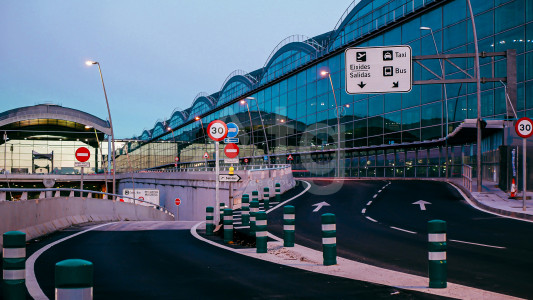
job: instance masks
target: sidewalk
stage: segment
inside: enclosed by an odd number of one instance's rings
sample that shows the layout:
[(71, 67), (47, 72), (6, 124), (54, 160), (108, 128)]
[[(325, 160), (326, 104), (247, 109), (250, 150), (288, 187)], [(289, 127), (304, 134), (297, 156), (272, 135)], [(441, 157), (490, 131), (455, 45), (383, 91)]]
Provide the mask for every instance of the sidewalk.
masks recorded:
[[(472, 184), (472, 192), (468, 191), (465, 187), (462, 186), (462, 178), (452, 178), (449, 182), (457, 187), (468, 197), (471, 202), (470, 203), (482, 209), (495, 213), (516, 218), (533, 221), (533, 200), (525, 200), (526, 208), (525, 212), (523, 208), (522, 191), (519, 191), (517, 199), (509, 199), (509, 195), (497, 187), (497, 183), (487, 180), (483, 181), (482, 192), (477, 192), (477, 182), (473, 181)], [(533, 198), (533, 192), (527, 191), (527, 198)]]

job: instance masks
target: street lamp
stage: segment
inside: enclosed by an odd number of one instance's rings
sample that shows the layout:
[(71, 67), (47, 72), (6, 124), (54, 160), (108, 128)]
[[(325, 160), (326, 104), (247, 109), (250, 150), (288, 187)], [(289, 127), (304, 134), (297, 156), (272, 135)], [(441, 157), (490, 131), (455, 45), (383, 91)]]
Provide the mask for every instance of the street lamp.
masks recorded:
[(340, 123), (339, 108), (337, 102), (334, 88), (330, 72), (326, 71), (327, 70), (322, 70), (320, 73), (322, 77), (328, 76), (330, 81), (335, 102), (336, 109), (337, 125), (337, 173), (337, 177), (341, 177), (340, 170), (340, 140), (341, 142), (340, 135)]
[[(177, 150), (176, 158), (177, 157), (179, 157), (179, 145), (175, 140), (174, 133), (173, 129), (169, 126), (165, 129), (167, 129), (167, 131), (171, 131), (172, 135), (172, 139), (174, 144), (176, 144)], [(174, 162), (177, 164), (177, 161)]]
[(257, 100), (255, 101), (257, 109), (261, 122), (262, 127), (263, 129), (266, 146), (268, 161), (268, 165), (270, 165), (270, 158), (269, 154), (270, 154), (268, 141), (265, 127), (261, 112), (259, 108), (257, 99), (256, 99), (253, 97), (247, 97), (243, 100), (241, 100), (241, 103), (247, 99), (252, 100)]
[(254, 136), (253, 131), (253, 127), (250, 110), (247, 101), (243, 100), (241, 100), (240, 102), (243, 106), (244, 104), (246, 105), (249, 116), (250, 126), (250, 131), (252, 150), (252, 156), (253, 158), (255, 153)]
[(111, 133), (112, 149), (112, 153), (113, 173), (113, 186), (112, 193), (116, 195), (116, 173), (115, 152), (115, 143), (114, 134), (111, 115), (107, 95), (100, 65), (99, 62), (93, 61), (88, 60), (87, 62), (86, 60), (86, 65), (90, 66), (96, 64), (98, 67), (102, 83), (105, 98), (107, 107), (110, 126)]
[(480, 69), (479, 50), (478, 43), (477, 34), (474, 17), (470, 0), (467, 0), (472, 26), (474, 42), (475, 54), (475, 59), (474, 63), (476, 71), (477, 100), (477, 158), (476, 162), (477, 172), (477, 191), (480, 192), (482, 191), (482, 183), (481, 160), (481, 134), (482, 136), (481, 127), (482, 122), (481, 117), (481, 102)]
[[(449, 166), (448, 165), (448, 142), (449, 126), (448, 121), (449, 123), (448, 109), (447, 94), (446, 85), (445, 83), (443, 84), (444, 90), (444, 96), (446, 115), (446, 126), (445, 147), (445, 153), (446, 179), (448, 179)], [(426, 27), (424, 26), (419, 28), (421, 29), (419, 30), (429, 30), (431, 34), (434, 43), (436, 54), (439, 55), (439, 51), (436, 42), (435, 37), (433, 31), (430, 27)], [(441, 67), (442, 80), (445, 80), (444, 64), (443, 60), (439, 58), (440, 69)]]
[[(196, 121), (200, 121), (203, 134), (204, 142), (205, 151), (207, 154), (207, 143), (205, 131), (203, 125), (203, 123), (200, 117), (198, 116), (196, 116), (195, 119)], [(205, 166), (207, 171), (207, 159), (204, 153)], [(217, 159), (216, 157), (217, 161), (218, 161), (218, 156)]]

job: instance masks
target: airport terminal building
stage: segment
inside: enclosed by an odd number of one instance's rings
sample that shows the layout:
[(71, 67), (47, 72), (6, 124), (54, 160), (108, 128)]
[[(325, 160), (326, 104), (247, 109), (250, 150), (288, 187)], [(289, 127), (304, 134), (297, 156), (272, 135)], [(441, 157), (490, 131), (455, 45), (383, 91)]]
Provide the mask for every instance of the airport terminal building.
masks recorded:
[[(187, 110), (177, 110), (117, 149), (117, 172), (148, 169), (175, 168), (175, 159), (179, 159), (178, 167), (214, 165), (214, 144), (206, 135), (207, 124), (216, 119), (237, 124), (240, 151), (239, 158), (242, 164), (292, 164), (295, 176), (397, 177), (460, 177), (462, 165), (476, 166), (476, 125), (478, 114), (474, 33), (467, 0), (360, 0), (351, 4), (331, 31), (314, 37), (295, 35), (281, 41), (257, 70), (236, 70), (222, 83), (219, 91), (200, 92)], [(470, 0), (473, 10), (480, 57), (482, 138), (482, 177), (498, 180), (509, 159), (510, 148), (522, 142), (515, 138), (512, 119), (533, 115), (533, 2), (528, 0)], [(412, 49), (412, 89), (407, 93), (350, 94), (346, 92), (345, 52), (347, 48), (406, 45)]]

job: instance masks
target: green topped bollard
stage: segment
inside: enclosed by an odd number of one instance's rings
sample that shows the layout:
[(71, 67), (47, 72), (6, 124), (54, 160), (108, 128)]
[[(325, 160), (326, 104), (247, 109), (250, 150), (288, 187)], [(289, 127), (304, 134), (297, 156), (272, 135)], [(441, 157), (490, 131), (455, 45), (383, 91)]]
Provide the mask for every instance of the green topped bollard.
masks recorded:
[(428, 221), (428, 239), (429, 263), (428, 267), (429, 281), (429, 288), (447, 288), (447, 266), (446, 249), (447, 251), (446, 235), (447, 225), (445, 221), (439, 220)]
[(281, 187), (280, 183), (276, 183), (275, 186), (275, 194), (276, 202), (281, 202)]
[(284, 247), (294, 247), (295, 239), (295, 207), (290, 205), (286, 205), (288, 206), (284, 206), (283, 213), (283, 231), (284, 243)]
[(26, 299), (25, 273), (26, 251), (26, 233), (19, 231), (10, 231), (3, 234), (3, 276), (2, 291), (3, 299), (9, 300), (12, 299)]
[(214, 219), (214, 208), (212, 207), (206, 207), (206, 235), (208, 236), (212, 236), (215, 228)]
[(223, 222), (224, 232), (223, 230), (224, 236), (224, 243), (228, 243), (233, 242), (234, 229), (233, 226), (233, 213), (232, 209), (224, 209)]
[(241, 204), (242, 202), (241, 211), (241, 215), (242, 225), (245, 226), (249, 226), (250, 222), (250, 209), (249, 204), (250, 206), (249, 195), (247, 194), (243, 194), (242, 197)]
[(93, 299), (93, 281), (94, 275), (93, 264), (92, 262), (80, 259), (69, 259), (56, 263), (55, 268), (55, 288), (56, 300), (79, 300), (77, 299), (88, 300)]
[(259, 201), (255, 200), (253, 200), (250, 204), (251, 209), (250, 214), (250, 235), (255, 235), (256, 217), (256, 215), (259, 211)]
[(257, 249), (256, 253), (267, 253), (267, 238), (268, 240), (267, 231), (267, 216), (266, 212), (262, 211), (256, 213), (256, 226), (255, 224), (256, 230), (256, 249)]
[(330, 213), (326, 213), (321, 216), (322, 226), (322, 233), (323, 255), (323, 260), (324, 258), (323, 264), (326, 266), (333, 265), (337, 264), (336, 255), (337, 257), (336, 244), (336, 220), (335, 215)]
[(269, 208), (270, 210), (270, 198), (269, 187), (264, 187), (263, 199), (264, 203), (264, 209), (266, 212)]

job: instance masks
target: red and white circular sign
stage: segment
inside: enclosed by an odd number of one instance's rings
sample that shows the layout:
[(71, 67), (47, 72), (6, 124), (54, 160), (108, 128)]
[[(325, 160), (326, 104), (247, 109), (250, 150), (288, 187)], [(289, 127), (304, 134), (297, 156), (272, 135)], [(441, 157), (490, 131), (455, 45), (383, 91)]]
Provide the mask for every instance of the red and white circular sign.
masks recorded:
[(244, 161), (244, 163), (248, 163), (249, 162), (248, 158), (245, 158)]
[(213, 140), (218, 142), (224, 140), (224, 138), (226, 138), (228, 131), (228, 129), (226, 123), (220, 120), (214, 120), (208, 125), (207, 130), (208, 136)]
[(85, 147), (81, 147), (77, 149), (75, 153), (75, 158), (80, 162), (85, 162), (90, 159), (90, 154), (89, 150)]
[(179, 157), (175, 157), (175, 161), (178, 162), (179, 161)]
[(178, 198), (176, 198), (175, 201), (176, 206), (179, 206), (181, 204), (181, 200)]
[(528, 138), (532, 136), (533, 134), (533, 122), (530, 118), (524, 117), (519, 119), (515, 125), (515, 128), (516, 132), (520, 137), (524, 138)]
[(237, 157), (239, 153), (239, 146), (233, 143), (230, 143), (225, 146), (224, 151), (225, 155), (229, 158), (233, 158)]

